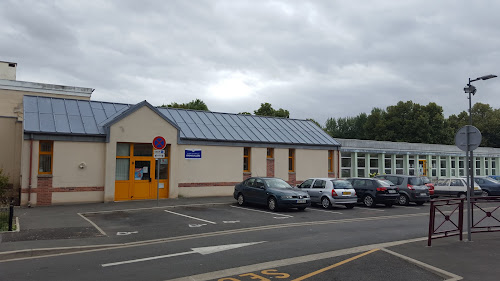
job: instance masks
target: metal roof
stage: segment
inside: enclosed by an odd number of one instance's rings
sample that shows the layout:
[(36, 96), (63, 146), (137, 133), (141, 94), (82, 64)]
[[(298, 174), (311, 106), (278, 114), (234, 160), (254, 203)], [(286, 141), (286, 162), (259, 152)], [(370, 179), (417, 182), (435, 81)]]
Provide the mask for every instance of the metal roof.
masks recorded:
[[(180, 139), (185, 140), (227, 142), (236, 142), (282, 144), (334, 146), (341, 145), (311, 121), (285, 118), (278, 118), (191, 110), (156, 107), (157, 112), (161, 113), (165, 119), (180, 129)], [(24, 96), (24, 133), (76, 135), (106, 136), (107, 132), (106, 127), (131, 113), (130, 111), (142, 106), (152, 106), (145, 101), (136, 105), (68, 99), (33, 96)]]

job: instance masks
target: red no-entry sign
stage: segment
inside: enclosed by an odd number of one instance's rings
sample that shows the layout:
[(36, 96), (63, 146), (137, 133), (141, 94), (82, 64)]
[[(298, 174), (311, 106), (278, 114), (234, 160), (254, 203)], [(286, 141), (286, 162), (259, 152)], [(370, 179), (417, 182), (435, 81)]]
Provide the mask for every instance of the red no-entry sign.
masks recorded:
[(166, 146), (166, 141), (163, 137), (159, 136), (158, 136), (154, 138), (152, 143), (154, 148), (160, 150), (165, 148)]

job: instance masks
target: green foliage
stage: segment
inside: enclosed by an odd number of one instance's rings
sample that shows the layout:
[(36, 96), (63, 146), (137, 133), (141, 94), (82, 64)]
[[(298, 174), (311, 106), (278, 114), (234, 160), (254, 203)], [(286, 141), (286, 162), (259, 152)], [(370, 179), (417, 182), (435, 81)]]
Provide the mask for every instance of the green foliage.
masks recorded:
[(375, 173), (370, 173), (369, 176), (371, 178), (373, 178), (379, 175), (379, 173), (377, 172), (373, 172)]
[(269, 103), (261, 103), (261, 107), (257, 110), (254, 111), (254, 114), (259, 116), (278, 117), (289, 118), (289, 111), (281, 108), (277, 110), (273, 109), (271, 104)]
[(164, 104), (159, 107), (162, 107), (178, 108), (185, 109), (197, 110), (206, 111), (210, 111), (207, 106), (202, 100), (198, 99), (197, 99), (187, 103), (180, 104), (175, 102), (167, 105)]
[(2, 168), (0, 168), (0, 206), (3, 205), (7, 205), (9, 201), (8, 195), (9, 181), (9, 177), (6, 175), (4, 173)]

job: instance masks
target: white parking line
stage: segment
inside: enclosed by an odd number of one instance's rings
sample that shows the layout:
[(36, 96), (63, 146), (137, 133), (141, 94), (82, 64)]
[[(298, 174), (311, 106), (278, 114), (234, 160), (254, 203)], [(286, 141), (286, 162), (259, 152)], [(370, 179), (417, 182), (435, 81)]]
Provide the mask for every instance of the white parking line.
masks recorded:
[(331, 211), (318, 209), (312, 208), (308, 208), (307, 210), (317, 211), (330, 213), (339, 214), (344, 214), (341, 212)]
[(189, 218), (196, 220), (197, 220), (213, 224), (217, 224), (214, 222), (210, 221), (194, 217), (178, 213), (166, 210), (164, 210), (165, 212), (181, 216)]
[(385, 210), (370, 208), (359, 208), (364, 211), (369, 211), (367, 212), (371, 211), (374, 211), (385, 212)]
[(278, 216), (287, 217), (292, 217), (294, 216), (288, 215), (287, 215), (276, 213), (264, 211), (251, 209), (249, 208), (245, 208), (236, 206), (232, 206), (230, 207), (237, 208), (247, 210), (258, 212), (260, 212), (274, 215)]

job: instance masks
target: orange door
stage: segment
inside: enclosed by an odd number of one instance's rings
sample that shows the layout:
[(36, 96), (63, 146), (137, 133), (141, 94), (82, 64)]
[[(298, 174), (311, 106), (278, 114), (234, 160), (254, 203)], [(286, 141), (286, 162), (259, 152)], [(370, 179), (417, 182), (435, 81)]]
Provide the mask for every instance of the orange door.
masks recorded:
[(134, 200), (141, 199), (149, 199), (151, 195), (150, 193), (150, 189), (152, 181), (151, 160), (146, 160), (140, 159), (142, 160), (134, 160), (134, 174), (132, 190), (132, 198), (130, 198)]

